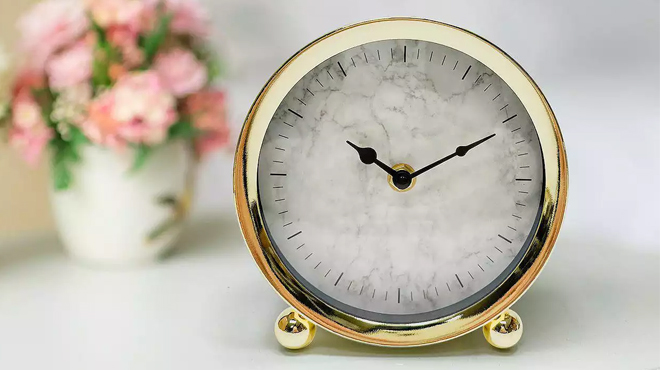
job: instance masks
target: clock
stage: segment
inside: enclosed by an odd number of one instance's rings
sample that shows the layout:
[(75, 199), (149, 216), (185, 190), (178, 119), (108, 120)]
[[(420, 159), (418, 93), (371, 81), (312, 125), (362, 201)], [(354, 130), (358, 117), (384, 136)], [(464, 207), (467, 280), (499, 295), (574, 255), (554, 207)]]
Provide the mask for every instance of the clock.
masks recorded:
[(290, 307), (276, 318), (275, 335), (286, 348), (303, 348), (312, 341), (317, 325), (343, 337), (370, 344), (389, 346), (415, 346), (445, 341), (482, 327), (487, 340), (499, 349), (514, 346), (522, 335), (522, 318), (509, 308), (529, 287), (546, 263), (558, 233), (565, 208), (567, 187), (567, 163), (562, 137), (552, 110), (536, 84), (518, 64), (493, 44), (463, 29), (424, 19), (396, 18), (370, 21), (342, 28), (317, 39), (290, 58), (267, 82), (248, 114), (239, 139), (234, 168), (234, 194), (239, 221), (248, 248), (265, 277)]

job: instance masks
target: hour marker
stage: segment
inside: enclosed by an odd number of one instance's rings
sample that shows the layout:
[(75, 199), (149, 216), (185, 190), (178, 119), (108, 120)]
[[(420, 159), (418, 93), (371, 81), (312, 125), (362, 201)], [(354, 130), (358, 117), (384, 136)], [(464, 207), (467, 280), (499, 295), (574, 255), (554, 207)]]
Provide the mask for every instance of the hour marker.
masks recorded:
[(514, 115), (504, 120), (502, 123), (505, 123), (515, 118), (516, 116), (517, 118), (517, 114), (514, 114)]
[(472, 274), (468, 271), (468, 273), (472, 280), (474, 280), (474, 278)]
[(398, 293), (397, 302), (400, 303), (400, 288), (398, 288)]
[(521, 127), (520, 127), (518, 128), (517, 128), (511, 131), (512, 133), (517, 131), (521, 129)]
[(306, 89), (307, 93), (308, 92), (313, 96), (315, 96), (314, 93), (307, 88)]
[(286, 174), (284, 173), (270, 173), (271, 176), (286, 176)]
[(295, 127), (289, 123), (285, 122), (284, 120), (283, 123), (291, 127)]
[(501, 94), (501, 93), (497, 94), (492, 100), (493, 101), (497, 99)]
[(501, 251), (497, 246), (494, 247), (498, 252), (503, 253), (502, 249)]
[(306, 103), (302, 100), (298, 98), (296, 98), (300, 103), (306, 106)]
[(288, 109), (288, 111), (300, 118), (301, 118), (302, 120), (303, 116), (296, 112), (291, 109)]
[(318, 84), (322, 87), (324, 87), (322, 83), (317, 79), (315, 79)]
[(281, 134), (277, 135), (283, 138), (288, 139), (290, 138)]
[(488, 255), (487, 257), (493, 264), (494, 262)]
[(339, 63), (341, 62), (337, 62), (337, 63), (339, 66), (341, 71), (346, 78), (347, 75), (344, 69), (343, 70), (343, 66)]
[(478, 266), (481, 270), (482, 272), (485, 271), (483, 268), (479, 263)]
[(355, 61), (354, 60), (352, 56), (351, 59), (351, 60), (354, 67), (356, 67)]
[(459, 283), (462, 288), (464, 287), (463, 284), (460, 279), (458, 275), (456, 273), (455, 276)]
[(286, 199), (284, 198), (279, 198), (281, 199), (276, 199), (275, 202), (278, 202), (283, 201)]
[(329, 70), (326, 70), (327, 74), (329, 75), (331, 79), (335, 79), (334, 78), (331, 74)]
[(331, 271), (331, 269), (329, 269), (324, 276), (325, 277), (329, 276), (328, 275)]
[(287, 239), (289, 239), (289, 240), (301, 234), (303, 232), (301, 231), (298, 232), (288, 237)]
[(315, 269), (316, 269), (321, 265), (322, 261), (318, 263), (314, 268)]
[(500, 234), (498, 234), (499, 237), (509, 243), (512, 243), (511, 240), (510, 240), (506, 238)]
[(455, 66), (454, 64), (453, 70), (455, 70), (458, 64), (458, 61), (456, 61)]
[(499, 109), (502, 110), (508, 107), (509, 104), (504, 105), (502, 108)]
[(487, 91), (492, 84), (489, 84), (483, 91), (485, 91), (483, 92)]
[(342, 272), (339, 276), (338, 278), (334, 284), (334, 286), (338, 286), (337, 285), (343, 276), (345, 274)]
[(305, 259), (306, 260), (310, 258), (313, 254), (313, 252), (309, 254)]
[(528, 178), (516, 178), (516, 181), (520, 181), (527, 182), (532, 181), (532, 179)]
[(444, 54), (443, 59), (441, 63), (441, 65), (444, 65), (444, 63), (446, 59), (446, 54), (445, 56)]
[(516, 231), (518, 230), (510, 226), (506, 226), (509, 228), (514, 231)]
[(433, 55), (433, 51), (431, 51), (429, 61), (432, 61)]
[(403, 58), (404, 64), (407, 60), (407, 46), (404, 45)]
[(521, 217), (517, 215), (513, 214), (512, 215), (512, 216), (518, 219), (521, 219)]
[(285, 224), (282, 226), (285, 227), (290, 225), (294, 222), (290, 222)]
[[(465, 72), (461, 79), (462, 80), (464, 80), (467, 75), (469, 72), (471, 68), (471, 65), (470, 65)], [(476, 84), (476, 81), (475, 82)]]

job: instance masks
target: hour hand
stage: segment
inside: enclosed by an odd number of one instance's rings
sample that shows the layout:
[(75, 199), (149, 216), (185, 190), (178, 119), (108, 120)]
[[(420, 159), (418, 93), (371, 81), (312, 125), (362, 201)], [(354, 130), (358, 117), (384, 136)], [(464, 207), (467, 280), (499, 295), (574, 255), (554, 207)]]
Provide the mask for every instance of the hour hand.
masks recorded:
[(379, 167), (392, 176), (396, 176), (396, 171), (382, 162), (377, 159), (377, 155), (376, 151), (372, 148), (368, 147), (360, 147), (347, 140), (346, 142), (353, 148), (358, 152), (360, 159), (363, 163), (368, 165), (374, 163)]

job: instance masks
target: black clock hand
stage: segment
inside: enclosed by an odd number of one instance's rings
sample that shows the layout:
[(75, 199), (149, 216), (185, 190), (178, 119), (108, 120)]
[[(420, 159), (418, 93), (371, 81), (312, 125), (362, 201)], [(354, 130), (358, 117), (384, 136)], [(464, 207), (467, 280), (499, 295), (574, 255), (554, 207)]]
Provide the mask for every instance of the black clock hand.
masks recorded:
[(372, 148), (368, 147), (363, 148), (357, 146), (349, 141), (345, 141), (358, 152), (360, 159), (364, 164), (370, 164), (375, 163), (379, 167), (392, 176), (396, 176), (397, 175), (396, 171), (382, 162), (377, 159), (377, 155), (376, 151)]
[(461, 157), (467, 154), (468, 151), (488, 140), (495, 136), (494, 133), (490, 135), (473, 143), (466, 146), (461, 146), (457, 147), (454, 153), (447, 156), (431, 164), (416, 171), (411, 174), (411, 178), (415, 178), (417, 176), (457, 156)]

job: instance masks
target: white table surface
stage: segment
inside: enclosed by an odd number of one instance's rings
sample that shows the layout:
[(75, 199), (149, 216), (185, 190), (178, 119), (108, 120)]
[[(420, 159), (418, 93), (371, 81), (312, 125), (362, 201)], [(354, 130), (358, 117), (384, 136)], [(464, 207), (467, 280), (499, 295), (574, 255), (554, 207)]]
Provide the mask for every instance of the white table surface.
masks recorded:
[(138, 269), (104, 270), (78, 264), (63, 254), (55, 237), (47, 236), (3, 246), (0, 250), (0, 369), (164, 369), (333, 368), (344, 365), (366, 369), (400, 368), (410, 364), (417, 368), (596, 369), (654, 369), (660, 366), (659, 255), (632, 251), (593, 237), (563, 233), (546, 268), (531, 289), (513, 308), (521, 315), (525, 326), (524, 335), (516, 350), (498, 351), (489, 346), (479, 331), (443, 344), (411, 349), (387, 349), (353, 343), (321, 330), (312, 345), (302, 352), (292, 352), (280, 348), (272, 333), (275, 316), (286, 307), (261, 275), (244, 245), (233, 213), (228, 209), (226, 214), (196, 216), (189, 226), (176, 252), (158, 264)]

